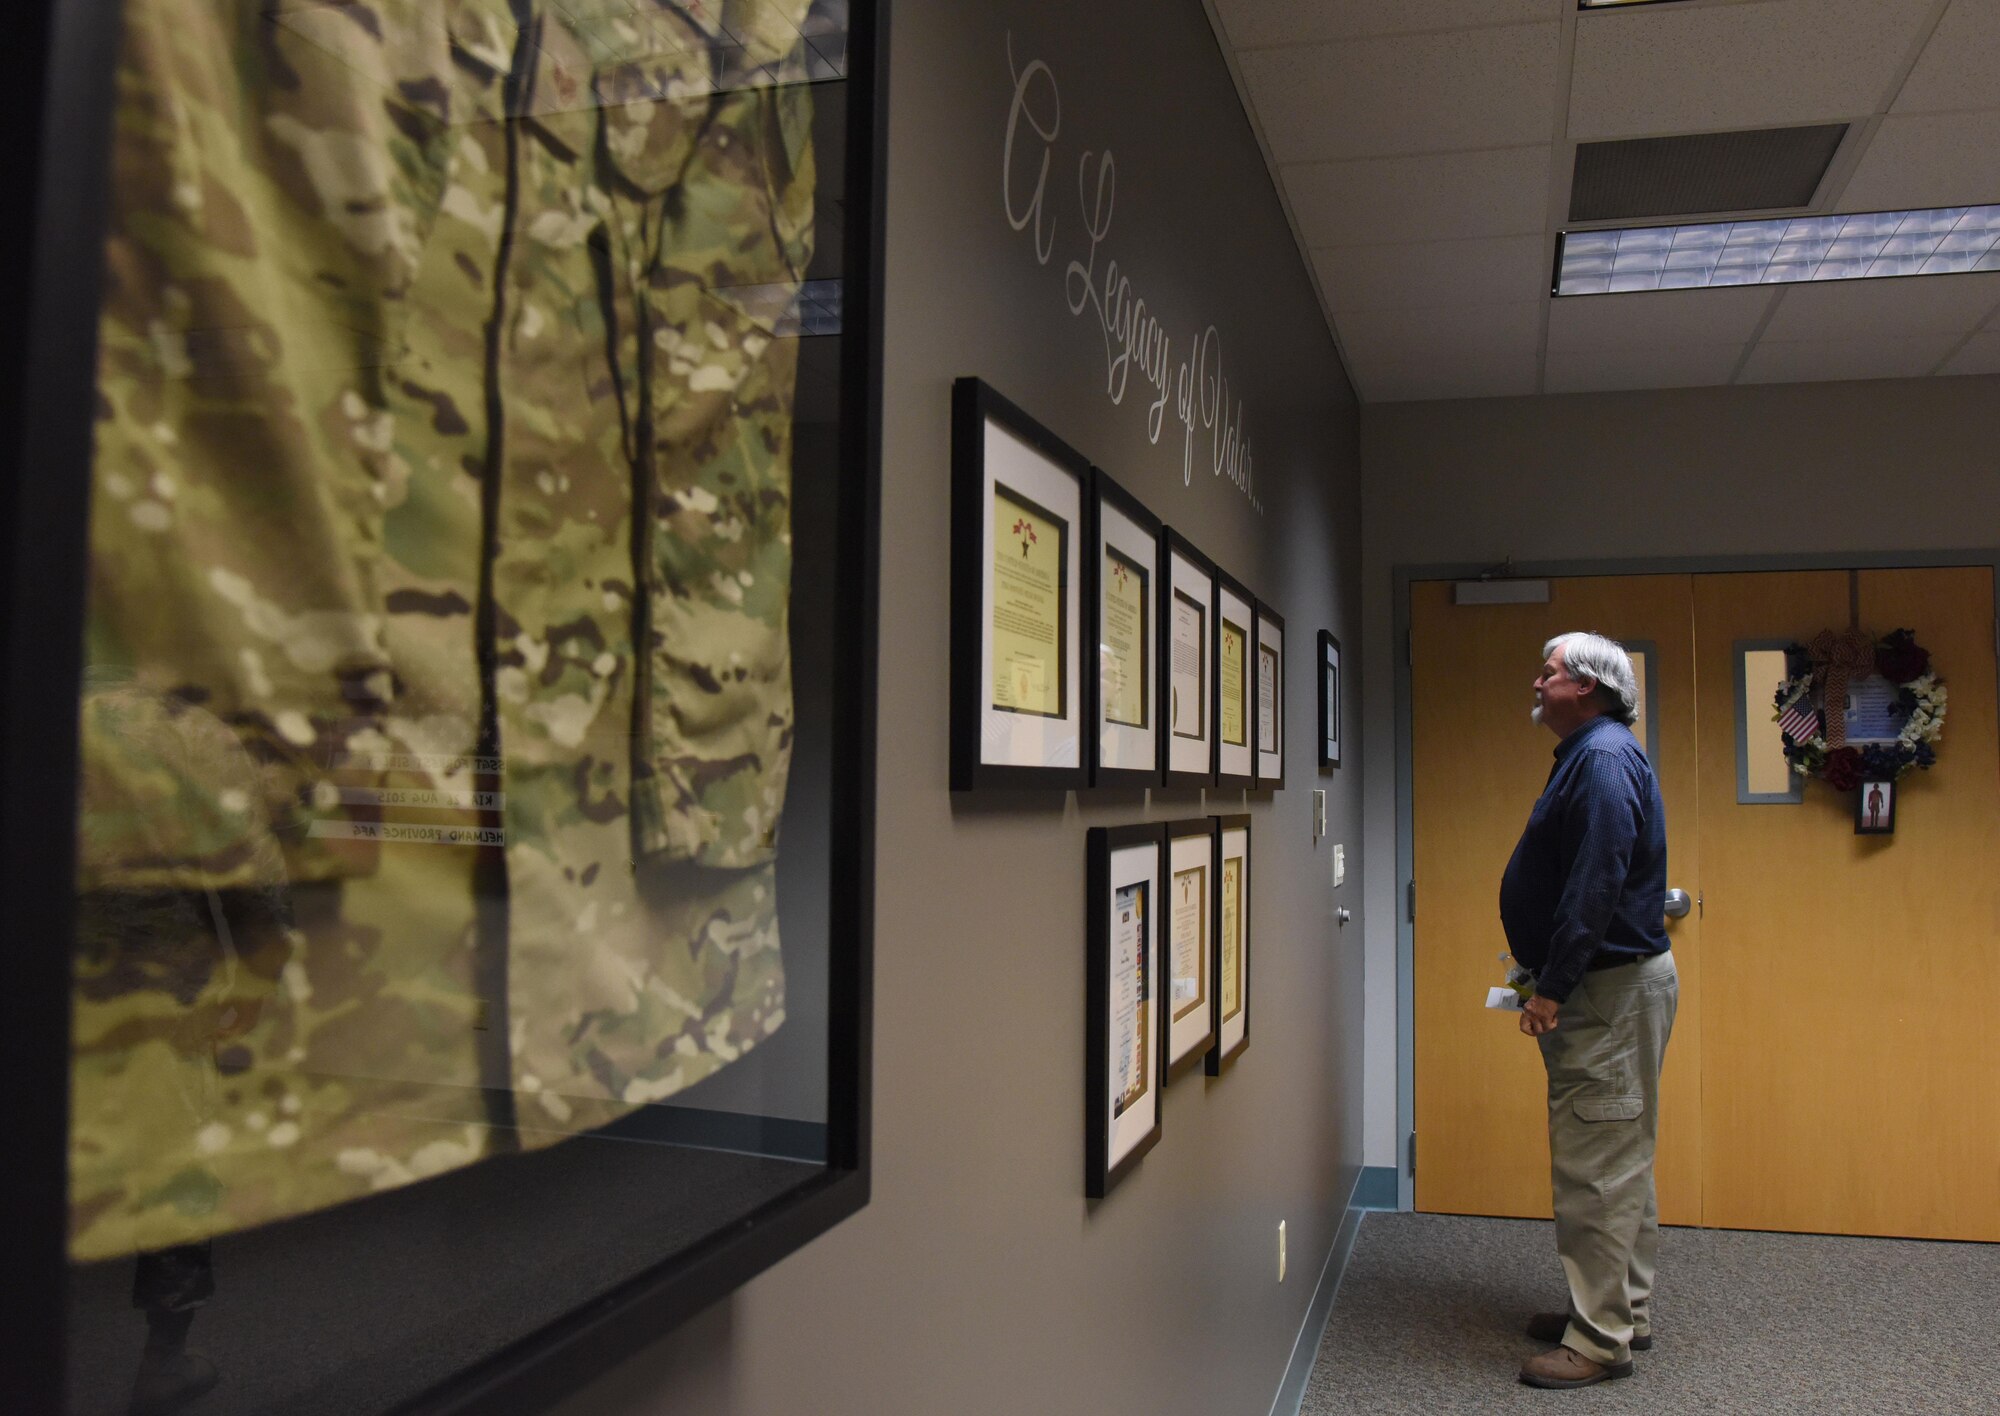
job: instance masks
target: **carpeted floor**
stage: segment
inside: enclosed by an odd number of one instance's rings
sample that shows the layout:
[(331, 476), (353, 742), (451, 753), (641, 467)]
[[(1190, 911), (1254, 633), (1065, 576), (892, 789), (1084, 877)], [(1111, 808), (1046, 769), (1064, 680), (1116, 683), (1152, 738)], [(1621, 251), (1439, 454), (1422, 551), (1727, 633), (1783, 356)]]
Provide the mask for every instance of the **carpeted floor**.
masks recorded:
[(1518, 1365), (1538, 1348), (1520, 1330), (1530, 1312), (1562, 1308), (1566, 1297), (1549, 1222), (1372, 1212), (1365, 1218), (1303, 1401), (1302, 1416), (1342, 1413), (1482, 1413), (1516, 1410), (1724, 1414), (1745, 1413), (1996, 1416), (2000, 1399), (2000, 1246), (1687, 1229), (1664, 1231), (1655, 1304), (1655, 1348), (1637, 1355), (1634, 1377), (1575, 1391), (1540, 1391), (1516, 1383)]

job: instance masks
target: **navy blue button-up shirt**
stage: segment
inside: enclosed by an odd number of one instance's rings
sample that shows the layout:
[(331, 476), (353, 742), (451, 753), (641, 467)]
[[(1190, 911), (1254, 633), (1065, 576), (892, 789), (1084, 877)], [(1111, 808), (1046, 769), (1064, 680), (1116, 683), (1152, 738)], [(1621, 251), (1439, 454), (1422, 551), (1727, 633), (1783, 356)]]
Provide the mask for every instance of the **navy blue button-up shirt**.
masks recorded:
[(1667, 877), (1664, 807), (1652, 765), (1631, 731), (1613, 718), (1600, 715), (1569, 734), (1555, 749), (1555, 765), (1503, 876), (1500, 893), (1501, 919), (1514, 959), (1537, 975), (1537, 993), (1561, 1003), (1596, 957), (1630, 961), (1666, 952), (1670, 948), (1663, 921)]

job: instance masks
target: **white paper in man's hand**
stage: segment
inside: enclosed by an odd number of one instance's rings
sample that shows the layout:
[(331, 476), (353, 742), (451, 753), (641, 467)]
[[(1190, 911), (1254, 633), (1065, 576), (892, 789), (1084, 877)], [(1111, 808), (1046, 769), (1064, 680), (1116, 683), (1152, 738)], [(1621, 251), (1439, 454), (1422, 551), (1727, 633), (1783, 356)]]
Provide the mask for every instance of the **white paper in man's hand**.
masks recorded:
[(1522, 1001), (1519, 995), (1514, 989), (1502, 985), (1489, 988), (1485, 1005), (1487, 1009), (1522, 1011)]

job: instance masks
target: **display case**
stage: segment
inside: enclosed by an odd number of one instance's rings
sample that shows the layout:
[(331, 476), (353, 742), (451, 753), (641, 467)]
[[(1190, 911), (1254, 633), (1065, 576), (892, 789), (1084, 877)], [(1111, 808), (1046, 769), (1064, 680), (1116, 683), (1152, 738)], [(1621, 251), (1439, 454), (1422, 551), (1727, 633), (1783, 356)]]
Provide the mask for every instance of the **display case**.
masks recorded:
[(22, 962), (0, 1004), (22, 1111), (4, 1231), (27, 1316), (6, 1345), (0, 1399), (12, 1411), (532, 1411), (764, 1269), (867, 1202), (883, 27), (870, 0), (68, 0), (30, 8), (9, 63), (25, 123), (15, 195), (28, 250), (7, 277), (8, 508), (0, 862)]

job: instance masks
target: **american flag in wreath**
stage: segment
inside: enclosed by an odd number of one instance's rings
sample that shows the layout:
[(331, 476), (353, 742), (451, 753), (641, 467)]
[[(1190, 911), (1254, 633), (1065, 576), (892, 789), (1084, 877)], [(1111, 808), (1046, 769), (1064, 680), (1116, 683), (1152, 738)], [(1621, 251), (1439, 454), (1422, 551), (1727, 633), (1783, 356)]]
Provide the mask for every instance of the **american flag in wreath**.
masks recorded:
[(1802, 691), (1779, 710), (1778, 721), (1782, 733), (1795, 743), (1803, 743), (1820, 735), (1822, 730), (1821, 715), (1812, 705), (1810, 691)]

